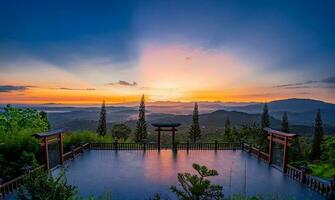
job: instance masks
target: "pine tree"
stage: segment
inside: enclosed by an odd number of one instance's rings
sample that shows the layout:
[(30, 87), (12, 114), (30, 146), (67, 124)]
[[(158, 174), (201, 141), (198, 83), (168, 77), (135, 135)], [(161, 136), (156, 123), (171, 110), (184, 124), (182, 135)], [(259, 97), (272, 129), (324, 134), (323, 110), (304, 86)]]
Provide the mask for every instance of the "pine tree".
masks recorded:
[(107, 133), (106, 116), (105, 100), (104, 99), (101, 107), (101, 108), (99, 121), (97, 131), (98, 134), (102, 136), (105, 136)]
[(136, 126), (135, 137), (135, 141), (138, 142), (143, 142), (147, 137), (147, 125), (145, 119), (145, 98), (143, 94), (142, 96), (139, 108), (139, 117)]
[(48, 130), (52, 129), (51, 128), (51, 125), (48, 119), (47, 114), (45, 111), (40, 111), (39, 113), (42, 119), (47, 125)]
[(288, 133), (290, 132), (289, 127), (287, 112), (284, 112), (282, 119), (282, 121), (281, 126), (282, 126), (281, 130), (284, 132)]
[(230, 142), (231, 138), (231, 124), (229, 119), (228, 116), (225, 122), (224, 131), (224, 138), (226, 142)]
[(269, 104), (265, 103), (263, 108), (263, 112), (261, 116), (261, 125), (262, 131), (260, 131), (257, 140), (257, 142), (260, 148), (265, 149), (267, 147), (268, 143), (267, 136), (267, 132), (263, 129), (270, 126), (270, 118), (268, 109), (268, 105)]
[(270, 119), (269, 119), (270, 117), (268, 111), (268, 107), (267, 103), (265, 103), (263, 109), (263, 111), (261, 121), (262, 128), (265, 128), (270, 126)]
[(191, 127), (189, 131), (189, 137), (193, 142), (194, 144), (201, 136), (201, 132), (199, 122), (199, 117), (198, 106), (197, 101), (194, 106), (192, 121), (192, 123)]
[(323, 124), (322, 122), (320, 109), (318, 109), (315, 120), (314, 132), (314, 136), (313, 141), (312, 148), (311, 152), (310, 157), (312, 160), (319, 160), (321, 155), (321, 148), (320, 148), (322, 140), (323, 140)]

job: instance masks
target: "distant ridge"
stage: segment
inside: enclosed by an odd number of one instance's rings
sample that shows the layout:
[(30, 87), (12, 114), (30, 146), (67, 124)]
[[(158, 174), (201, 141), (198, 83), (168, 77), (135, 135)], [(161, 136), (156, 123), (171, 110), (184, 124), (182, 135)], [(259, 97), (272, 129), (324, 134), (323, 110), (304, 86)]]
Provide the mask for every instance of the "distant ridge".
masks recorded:
[[(299, 112), (316, 111), (317, 109), (326, 110), (335, 110), (335, 104), (329, 103), (323, 101), (311, 99), (291, 98), (292, 99), (287, 99), (279, 100), (268, 102), (268, 104), (270, 112), (284, 111), (293, 112)], [(263, 104), (264, 103), (258, 103), (256, 104), (244, 106), (230, 107), (224, 107), (229, 110), (234, 110), (251, 113), (258, 113), (262, 112)]]

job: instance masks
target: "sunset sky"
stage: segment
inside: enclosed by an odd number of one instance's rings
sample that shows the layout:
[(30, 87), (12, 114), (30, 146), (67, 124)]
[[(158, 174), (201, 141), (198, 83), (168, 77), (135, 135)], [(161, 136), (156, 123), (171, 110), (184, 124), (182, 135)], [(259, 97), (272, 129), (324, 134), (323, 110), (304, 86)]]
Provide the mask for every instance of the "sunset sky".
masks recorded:
[(335, 1), (241, 1), (237, 0), (227, 1), (202, 0), (120, 1), (42, 1), (4, 1), (0, 1), (0, 103), (38, 104), (42, 103), (95, 104), (104, 99), (109, 103), (125, 103), (139, 100), (141, 94), (145, 94), (149, 101), (237, 101), (241, 102), (258, 101), (267, 101), (286, 98), (313, 98), (335, 103)]

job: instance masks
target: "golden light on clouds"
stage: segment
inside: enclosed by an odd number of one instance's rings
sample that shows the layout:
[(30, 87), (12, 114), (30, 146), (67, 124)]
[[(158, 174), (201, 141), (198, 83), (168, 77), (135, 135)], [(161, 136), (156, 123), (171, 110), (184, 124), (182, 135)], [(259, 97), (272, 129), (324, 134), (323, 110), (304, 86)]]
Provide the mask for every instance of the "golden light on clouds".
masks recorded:
[(276, 99), (297, 97), (312, 98), (317, 93), (322, 95), (325, 100), (333, 101), (333, 99), (328, 90), (317, 90), (310, 88), (291, 90), (273, 87), (280, 78), (281, 74), (273, 73), (271, 77), (263, 75), (261, 66), (255, 66), (246, 63), (237, 56), (225, 51), (215, 51), (179, 45), (143, 45), (137, 64), (133, 63), (126, 67), (120, 67), (119, 63), (103, 62), (97, 60), (91, 61), (84, 59), (81, 64), (78, 60), (70, 71), (65, 67), (59, 67), (46, 62), (31, 60), (21, 63), (15, 63), (7, 67), (2, 66), (3, 71), (0, 75), (1, 85), (14, 85), (25, 86), (25, 89), (8, 92), (1, 92), (0, 103), (52, 103), (75, 104), (93, 104), (100, 103), (103, 98), (109, 103), (125, 103), (137, 101), (143, 93), (149, 101), (238, 101), (242, 102), (253, 101), (268, 101)]

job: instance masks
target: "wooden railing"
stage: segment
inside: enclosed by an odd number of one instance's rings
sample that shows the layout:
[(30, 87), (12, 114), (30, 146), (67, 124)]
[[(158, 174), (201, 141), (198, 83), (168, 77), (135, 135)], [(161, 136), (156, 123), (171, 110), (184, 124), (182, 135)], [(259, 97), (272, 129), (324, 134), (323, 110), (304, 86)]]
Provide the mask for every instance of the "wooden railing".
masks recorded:
[(115, 142), (111, 143), (91, 143), (90, 145), (90, 149), (95, 150), (157, 150), (158, 148), (157, 144), (155, 143), (122, 143)]
[(325, 196), (329, 196), (331, 192), (335, 190), (335, 181), (331, 181), (322, 179), (318, 177), (313, 176), (308, 174), (303, 170), (298, 169), (290, 165), (287, 165), (287, 168), (286, 175), (295, 180), (301, 183), (306, 185), (313, 190)]
[(244, 143), (242, 143), (241, 146), (242, 150), (247, 152), (261, 160), (267, 163), (269, 162), (269, 154), (266, 153), (257, 148), (252, 146), (252, 145)]
[[(0, 199), (4, 199), (3, 198), (16, 190), (22, 185), (23, 181), (24, 178), (27, 174), (23, 174), (25, 175), (22, 175), (0, 185)], [(44, 169), (46, 166), (47, 165), (42, 165), (34, 169), (28, 173), (29, 174), (30, 173), (36, 172), (36, 171)]]
[(188, 143), (177, 143), (176, 145), (176, 149), (179, 150), (236, 150), (241, 149), (241, 144), (239, 143), (220, 143), (216, 142), (212, 143), (192, 143), (186, 142)]
[(85, 143), (87, 144), (84, 144), (74, 148), (68, 152), (64, 154), (63, 155), (63, 160), (65, 161), (71, 159), (72, 159), (77, 155), (83, 153), (85, 149), (89, 149), (90, 148), (90, 144), (89, 143)]
[(286, 175), (295, 180), (299, 182), (303, 182), (302, 177), (302, 171), (290, 165), (287, 165), (287, 168)]
[[(27, 174), (24, 174), (0, 185), (0, 200), (9, 194), (13, 192), (19, 188), (22, 185), (23, 179)], [(86, 144), (78, 146), (79, 147), (74, 148), (70, 151), (64, 154), (63, 155), (63, 160), (65, 161), (73, 158), (77, 155), (83, 152), (84, 150), (89, 148), (89, 143), (86, 143)], [(38, 170), (44, 169), (46, 166), (45, 164), (38, 167), (33, 170), (29, 172), (32, 173)]]

